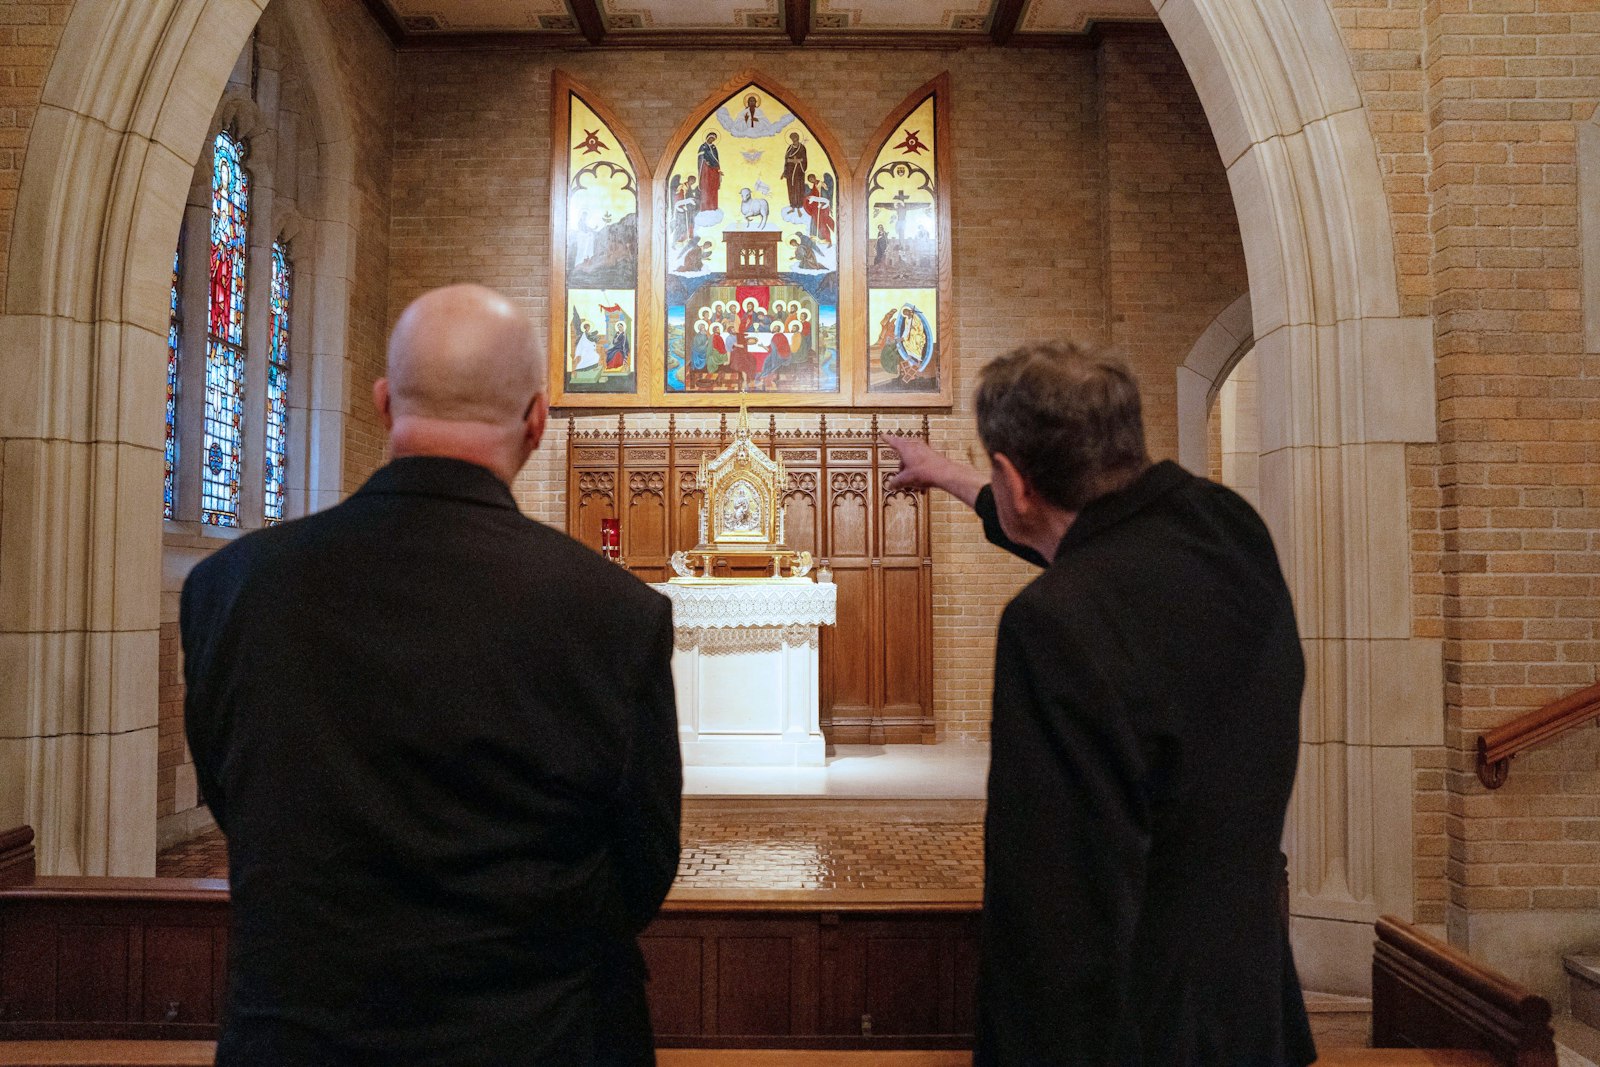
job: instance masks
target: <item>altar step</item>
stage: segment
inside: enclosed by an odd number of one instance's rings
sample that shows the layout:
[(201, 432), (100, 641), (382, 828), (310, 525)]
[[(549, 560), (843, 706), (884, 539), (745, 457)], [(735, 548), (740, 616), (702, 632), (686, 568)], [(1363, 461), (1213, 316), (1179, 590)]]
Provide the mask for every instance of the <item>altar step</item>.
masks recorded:
[(684, 771), (684, 797), (761, 797), (932, 800), (948, 799), (982, 800), (986, 794), (989, 753), (988, 744), (947, 742), (933, 745), (832, 745), (824, 767), (751, 767), (685, 766)]

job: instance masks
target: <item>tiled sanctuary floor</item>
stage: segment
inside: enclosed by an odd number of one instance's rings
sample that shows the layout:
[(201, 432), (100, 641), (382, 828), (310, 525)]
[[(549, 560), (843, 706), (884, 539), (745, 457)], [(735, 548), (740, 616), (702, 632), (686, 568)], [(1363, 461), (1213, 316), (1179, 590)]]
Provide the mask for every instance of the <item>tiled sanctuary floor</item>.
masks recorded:
[[(872, 896), (978, 896), (982, 882), (982, 798), (988, 758), (987, 746), (840, 746), (825, 768), (686, 768), (682, 859), (674, 893), (693, 896), (817, 890), (867, 893)], [(226, 877), (226, 844), (216, 830), (160, 853), (157, 874), (166, 877)]]

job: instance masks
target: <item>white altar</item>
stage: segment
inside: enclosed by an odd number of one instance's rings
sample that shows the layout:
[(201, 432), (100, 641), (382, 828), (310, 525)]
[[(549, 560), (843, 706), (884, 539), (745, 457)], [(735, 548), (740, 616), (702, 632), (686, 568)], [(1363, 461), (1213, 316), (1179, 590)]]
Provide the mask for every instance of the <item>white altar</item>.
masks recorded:
[(826, 745), (820, 729), (819, 627), (836, 623), (836, 588), (832, 583), (793, 579), (681, 580), (651, 586), (673, 600), (675, 649), (672, 662), (683, 760), (686, 765), (824, 766)]

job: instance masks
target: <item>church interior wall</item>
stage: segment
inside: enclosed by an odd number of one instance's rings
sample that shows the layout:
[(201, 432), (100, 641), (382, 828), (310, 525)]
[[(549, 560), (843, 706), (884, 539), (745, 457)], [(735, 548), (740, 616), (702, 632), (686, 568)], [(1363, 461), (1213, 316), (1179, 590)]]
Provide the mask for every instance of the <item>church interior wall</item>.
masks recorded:
[[(402, 52), (395, 148), (391, 307), (396, 309), (431, 286), (474, 278), (503, 289), (540, 321), (548, 314), (550, 74), (559, 68), (597, 89), (655, 162), (677, 124), (734, 71), (752, 66), (768, 74), (821, 116), (853, 165), (879, 122), (912, 90), (943, 70), (951, 72), (955, 185), (952, 204), (957, 354), (954, 408), (930, 417), (935, 447), (983, 461), (972, 425), (971, 399), (978, 367), (1021, 340), (1068, 336), (1117, 343), (1141, 376), (1152, 453), (1161, 458), (1177, 457), (1175, 370), (1206, 325), (1246, 288), (1243, 255), (1224, 168), (1177, 53), (1158, 27), (1107, 33), (1097, 48), (1041, 52), (983, 47), (959, 50), (624, 51), (552, 54)], [(934, 597), (935, 709), (941, 740), (986, 739), (994, 630), (1000, 609), (1032, 572), (989, 549), (969, 511), (937, 494), (931, 501), (936, 564)], [(565, 521), (564, 419), (557, 419), (548, 444), (521, 475), (515, 493), (528, 514), (559, 525)], [(615, 427), (615, 414), (580, 418), (580, 428)], [(841, 412), (829, 424), (850, 424)]]
[(1593, 731), (1581, 731), (1517, 759), (1508, 784), (1491, 793), (1476, 778), (1474, 745), (1477, 734), (1595, 680), (1599, 476), (1595, 467), (1600, 367), (1584, 344), (1578, 151), (1584, 122), (1600, 97), (1600, 14), (1586, 4), (1528, 3), (1473, 10), (1415, 0), (1329, 0), (1349, 55), (1379, 156), (1393, 229), (1402, 313), (1432, 316), (1440, 441), (1407, 446), (1415, 634), (1443, 638), (1445, 745), (1414, 750), (1417, 920), (1447, 926), (1452, 941), (1559, 1000), (1564, 996), (1559, 953), (1600, 939), (1600, 746)]
[(25, 154), (48, 74), (75, 0), (43, 0), (39, 2), (9, 3), (0, 8), (0, 309), (4, 309), (5, 295), (8, 289), (13, 222)]
[[(304, 0), (280, 0), (268, 6), (212, 123), (212, 132), (248, 111), (253, 185), (253, 241), (286, 238), (294, 260), (296, 283), (291, 339), (290, 513), (317, 509), (341, 497), (355, 469), (363, 478), (381, 454), (382, 434), (361, 395), (352, 405), (349, 378), (371, 379), (382, 362), (387, 320), (387, 217), (393, 51), (357, 1), (329, 0), (323, 6), (330, 40), (308, 35)], [(156, 799), (157, 839), (161, 845), (184, 839), (208, 824), (183, 735), (183, 686), (177, 599), (189, 570), (233, 533), (190, 522), (167, 522), (163, 538)], [(189, 196), (188, 227), (203, 234), (210, 208), (210, 156), (203, 152)], [(316, 59), (301, 46), (306, 42), (329, 43), (335, 71), (313, 70)], [(202, 312), (186, 337), (184, 352), (203, 350)], [(336, 108), (348, 122), (332, 122), (327, 112)]]
[[(1560, 950), (1600, 941), (1600, 738), (1590, 729), (1517, 760), (1508, 784), (1492, 794), (1473, 775), (1471, 745), (1479, 731), (1595, 679), (1600, 521), (1600, 365), (1585, 335), (1584, 210), (1578, 152), (1600, 99), (1600, 15), (1581, 3), (1530, 0), (1484, 16), (1418, 0), (1326, 0), (1349, 55), (1388, 208), (1399, 316), (1433, 319), (1439, 442), (1405, 440), (1413, 637), (1444, 642), (1446, 744), (1411, 746), (1414, 915), (1481, 957), (1549, 993)], [(932, 418), (935, 445), (955, 455), (979, 453), (970, 428), (974, 370), (1016, 338), (1070, 333), (1115, 340), (1131, 354), (1150, 393), (1150, 436), (1158, 456), (1177, 451), (1174, 371), (1207, 323), (1246, 287), (1232, 203), (1211, 132), (1160, 31), (1106, 35), (1095, 50), (578, 51), (555, 54), (394, 53), (357, 0), (316, 0), (336, 32), (339, 74), (352, 118), (359, 217), (350, 313), (339, 340), (349, 355), (341, 487), (351, 490), (382, 461), (382, 437), (366, 401), (394, 310), (427, 286), (472, 278), (501, 286), (539, 319), (548, 313), (549, 72), (559, 66), (598, 87), (653, 154), (686, 110), (740, 66), (760, 66), (820, 112), (851, 154), (907, 91), (945, 68), (954, 78), (956, 302), (960, 323), (955, 407)], [(944, 738), (985, 737), (994, 618), (1029, 569), (999, 559), (958, 504), (935, 499), (937, 710)], [(12, 228), (23, 160), (58, 36), (74, 5), (57, 0), (0, 8), (0, 292), (11, 292)], [(530, 515), (561, 522), (564, 420), (556, 421), (549, 445), (516, 486)], [(181, 702), (170, 599), (161, 613), (161, 744), (171, 746)], [(159, 774), (179, 781), (168, 747)], [(0, 500), (12, 490), (0, 461)], [(1262, 367), (1262, 405), (1274, 369)], [(1245, 195), (1241, 211), (1268, 211)]]

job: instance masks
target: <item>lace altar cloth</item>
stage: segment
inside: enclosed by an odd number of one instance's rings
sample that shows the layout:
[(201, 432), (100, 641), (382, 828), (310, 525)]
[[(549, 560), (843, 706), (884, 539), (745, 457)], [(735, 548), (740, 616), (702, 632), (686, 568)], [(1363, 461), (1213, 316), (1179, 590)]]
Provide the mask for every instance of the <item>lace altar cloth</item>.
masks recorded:
[(659, 583), (651, 587), (673, 600), (673, 621), (675, 629), (692, 629), (818, 626), (835, 624), (837, 591), (835, 584), (808, 581), (778, 580), (769, 582), (743, 582), (736, 584), (699, 584)]

